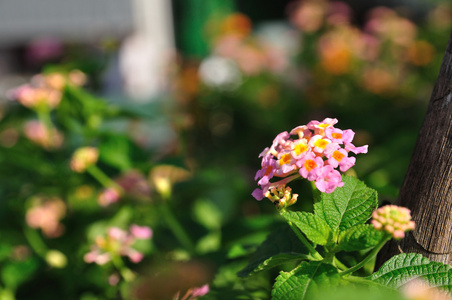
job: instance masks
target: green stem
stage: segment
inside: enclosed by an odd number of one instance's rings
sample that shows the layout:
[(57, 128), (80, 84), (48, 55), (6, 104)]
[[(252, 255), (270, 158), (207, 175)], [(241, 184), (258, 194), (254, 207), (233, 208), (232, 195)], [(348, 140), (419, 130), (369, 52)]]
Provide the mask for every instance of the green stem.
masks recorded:
[(319, 260), (323, 260), (323, 258), (315, 249), (304, 236), (300, 231), (292, 222), (288, 222), (289, 225), (293, 231), (297, 236), (301, 242), (305, 245), (313, 258)]
[(36, 112), (38, 116), (39, 121), (44, 125), (47, 131), (49, 140), (49, 146), (51, 149), (54, 145), (53, 143), (54, 141), (54, 135), (53, 137), (54, 131), (54, 126), (51, 120), (50, 115), (50, 111), (47, 106), (43, 105), (40, 106), (36, 108)]
[(135, 278), (135, 274), (130, 269), (125, 266), (121, 258), (122, 257), (116, 256), (118, 255), (113, 255), (112, 260), (113, 263), (116, 268), (120, 273), (122, 278), (127, 282), (130, 282), (134, 280)]
[(370, 280), (360, 277), (350, 275), (350, 276), (347, 277), (347, 280), (352, 282), (365, 284), (369, 285), (373, 285), (373, 281), (372, 283)]
[(388, 287), (384, 285), (368, 279), (361, 277), (354, 276), (350, 275), (351, 276), (347, 276), (346, 280), (354, 283), (368, 285), (366, 286), (372, 287), (387, 288), (389, 288)]
[(168, 206), (168, 202), (166, 202), (161, 204), (160, 209), (164, 219), (172, 232), (185, 249), (191, 253), (195, 253), (195, 248), (193, 243), (188, 235), (177, 219), (174, 215), (172, 211)]
[(47, 251), (47, 247), (36, 230), (31, 229), (25, 226), (24, 231), (24, 235), (33, 250), (40, 256), (45, 259)]
[(385, 235), (377, 246), (369, 253), (367, 257), (366, 257), (359, 263), (353, 267), (350, 268), (344, 271), (340, 272), (341, 277), (342, 276), (353, 273), (361, 268), (369, 261), (374, 258), (385, 244), (385, 243), (391, 239), (391, 235)]
[(339, 268), (339, 269), (343, 271), (348, 269), (348, 267), (335, 257), (333, 257), (333, 264)]
[(315, 185), (315, 181), (310, 181), (310, 184), (313, 192), (317, 189)]
[(95, 165), (91, 165), (85, 170), (87, 170), (89, 174), (95, 178), (98, 182), (106, 188), (115, 188), (119, 191), (122, 192), (122, 188), (105, 174), (104, 172)]

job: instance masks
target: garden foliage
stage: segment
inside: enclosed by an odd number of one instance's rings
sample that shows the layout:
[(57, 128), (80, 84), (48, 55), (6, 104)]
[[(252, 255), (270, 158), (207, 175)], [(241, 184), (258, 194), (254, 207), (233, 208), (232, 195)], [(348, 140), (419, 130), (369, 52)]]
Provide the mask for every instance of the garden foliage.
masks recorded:
[[(221, 11), (213, 14), (205, 34), (211, 54), (198, 60), (181, 55), (168, 69), (169, 92), (145, 105), (101, 92), (103, 68), (111, 53), (111, 43), (87, 54), (75, 47), (60, 61), (42, 65), (42, 73), (30, 77), (5, 95), (0, 111), (0, 299), (79, 299), (83, 300), (118, 299), (345, 299), (393, 300), (433, 299), (451, 291), (451, 267), (408, 252), (396, 256), (374, 271), (374, 258), (388, 239), (400, 239), (414, 226), (406, 209), (389, 204), (396, 199), (437, 72), (452, 23), (451, 3), (433, 3), (417, 24), (402, 12), (381, 6), (372, 10), (361, 20), (353, 19), (352, 9), (342, 2), (298, 1), (288, 8), (289, 20), (284, 26), (255, 27), (248, 17), (239, 13), (223, 16)], [(261, 164), (256, 175), (258, 153), (276, 136), (273, 144), (260, 153)], [(337, 119), (325, 118), (332, 115), (353, 131), (336, 128)], [(313, 119), (322, 119), (302, 126), (297, 125)], [(281, 128), (294, 128), (280, 134)]]

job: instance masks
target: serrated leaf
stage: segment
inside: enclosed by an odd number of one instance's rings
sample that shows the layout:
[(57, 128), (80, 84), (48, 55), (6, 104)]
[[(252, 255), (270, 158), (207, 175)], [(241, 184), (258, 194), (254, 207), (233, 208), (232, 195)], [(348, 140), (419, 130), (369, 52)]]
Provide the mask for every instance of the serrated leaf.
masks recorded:
[(360, 224), (350, 228), (345, 231), (341, 232), (338, 239), (338, 248), (341, 250), (350, 252), (353, 251), (357, 251), (372, 248), (376, 246), (380, 242), (384, 235), (383, 231), (378, 231), (374, 229), (372, 225), (366, 224)]
[(280, 214), (288, 221), (291, 222), (297, 226), (306, 236), (309, 240), (317, 244), (323, 245), (327, 244), (331, 236), (331, 231), (327, 223), (321, 218), (311, 213), (305, 212), (285, 211)]
[(321, 193), (320, 201), (314, 204), (314, 214), (325, 220), (335, 234), (338, 234), (338, 230), (345, 230), (355, 225), (364, 223), (370, 218), (372, 211), (378, 206), (377, 191), (367, 187), (362, 181), (350, 176), (343, 176), (342, 179), (344, 183), (344, 187), (338, 188), (331, 194)]
[(263, 242), (251, 256), (249, 264), (236, 275), (241, 277), (245, 277), (260, 271), (272, 268), (283, 263), (295, 260), (305, 259), (309, 253), (305, 246), (300, 241), (293, 232), (289, 226), (286, 225), (268, 235), (267, 239)]
[(379, 270), (367, 278), (369, 279), (392, 288), (398, 288), (413, 279), (420, 279), (429, 285), (434, 287), (438, 287), (450, 293), (452, 290), (452, 270), (451, 266), (438, 262), (431, 261), (420, 254), (410, 253), (407, 254), (403, 253), (395, 256), (383, 264)]
[(299, 267), (289, 272), (281, 272), (277, 278), (272, 291), (272, 300), (280, 300), (295, 299), (299, 300), (310, 299), (316, 299), (316, 296), (321, 289), (326, 288), (334, 288), (341, 280), (337, 270), (334, 266), (318, 262), (302, 262)]

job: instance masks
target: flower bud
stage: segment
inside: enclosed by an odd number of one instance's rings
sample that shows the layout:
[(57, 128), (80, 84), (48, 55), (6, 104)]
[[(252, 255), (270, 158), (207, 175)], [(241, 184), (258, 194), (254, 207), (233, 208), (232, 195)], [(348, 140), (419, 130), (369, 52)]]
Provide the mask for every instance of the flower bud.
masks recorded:
[(290, 187), (283, 185), (279, 185), (281, 186), (274, 187), (270, 190), (265, 193), (264, 196), (268, 198), (274, 203), (278, 210), (287, 207), (296, 203), (298, 196), (298, 194), (292, 194), (292, 190)]
[(67, 264), (67, 257), (61, 252), (57, 250), (49, 250), (48, 252), (47, 250), (46, 256), (45, 258), (47, 263), (51, 266), (57, 268), (64, 268)]
[(395, 239), (400, 239), (404, 237), (406, 231), (414, 230), (415, 226), (415, 222), (411, 220), (410, 210), (406, 208), (393, 205), (387, 205), (380, 208), (373, 212), (372, 217), (371, 223), (375, 229), (381, 231), (385, 231), (391, 235)]
[(74, 153), (70, 162), (70, 166), (73, 171), (78, 172), (84, 172), (89, 166), (93, 165), (97, 162), (99, 153), (98, 154), (98, 149), (93, 147), (83, 147), (78, 149), (74, 152)]

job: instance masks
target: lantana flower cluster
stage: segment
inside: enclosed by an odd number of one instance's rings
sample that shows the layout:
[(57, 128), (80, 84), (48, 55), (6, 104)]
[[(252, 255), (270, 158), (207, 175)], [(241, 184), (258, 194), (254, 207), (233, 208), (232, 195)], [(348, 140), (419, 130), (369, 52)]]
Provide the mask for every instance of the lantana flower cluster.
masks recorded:
[[(336, 188), (344, 185), (340, 172), (344, 172), (353, 167), (357, 158), (350, 156), (350, 152), (356, 154), (367, 153), (368, 146), (355, 147), (352, 143), (355, 134), (351, 129), (343, 130), (333, 127), (339, 120), (330, 118), (326, 118), (321, 122), (314, 120), (305, 125), (296, 127), (289, 132), (285, 131), (277, 135), (270, 147), (265, 148), (258, 157), (262, 157), (261, 169), (257, 172), (255, 178), (259, 186), (252, 194), (258, 201), (266, 197), (276, 204), (278, 208), (295, 203), (297, 195), (291, 193), (290, 188), (285, 185), (295, 179), (302, 177), (315, 183), (316, 188), (325, 193), (332, 193)], [(277, 182), (270, 182), (275, 177), (280, 178)]]
[(393, 205), (387, 205), (381, 207), (373, 212), (372, 217), (371, 223), (375, 229), (386, 232), (393, 236), (393, 238), (398, 239), (404, 238), (406, 231), (414, 230), (416, 224), (411, 219), (411, 214), (410, 210), (406, 208)]
[(26, 218), (26, 223), (32, 228), (41, 229), (43, 233), (46, 237), (53, 238), (59, 237), (63, 234), (64, 230), (64, 225), (60, 223), (60, 220), (63, 219), (66, 214), (66, 205), (61, 199), (56, 197), (48, 198), (38, 196), (33, 198), (31, 202), (31, 207), (27, 210), (25, 218)]
[(139, 226), (134, 224), (130, 228), (130, 233), (118, 227), (112, 227), (107, 230), (107, 236), (97, 236), (95, 240), (95, 244), (91, 246), (91, 251), (84, 255), (84, 261), (88, 263), (95, 263), (99, 265), (103, 265), (112, 260), (114, 256), (127, 256), (134, 263), (138, 263), (143, 259), (144, 255), (140, 252), (133, 248), (133, 245), (137, 239), (150, 239), (152, 236), (152, 230), (146, 226)]
[(64, 87), (68, 84), (78, 86), (82, 86), (86, 81), (86, 75), (77, 69), (67, 74), (58, 73), (40, 74), (34, 76), (29, 83), (22, 85), (8, 92), (11, 99), (15, 99), (24, 106), (33, 109), (37, 109), (40, 107), (46, 107), (49, 109), (53, 109), (57, 107), (61, 100)]
[(54, 127), (49, 128), (41, 122), (37, 120), (32, 120), (25, 123), (24, 128), (24, 133), (27, 138), (34, 143), (46, 149), (55, 149), (61, 147), (64, 139), (63, 134)]

